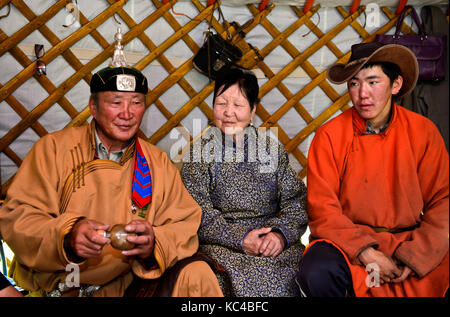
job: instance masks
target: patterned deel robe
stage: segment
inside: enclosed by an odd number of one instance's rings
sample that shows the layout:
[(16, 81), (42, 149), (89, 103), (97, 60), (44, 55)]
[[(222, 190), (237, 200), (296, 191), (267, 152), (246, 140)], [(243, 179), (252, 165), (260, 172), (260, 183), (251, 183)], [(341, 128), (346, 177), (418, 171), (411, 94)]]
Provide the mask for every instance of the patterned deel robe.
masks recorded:
[[(218, 261), (227, 270), (227, 275), (217, 275), (225, 296), (265, 297), (278, 296), (298, 296), (298, 289), (294, 279), (304, 247), (301, 243), (300, 239), (307, 226), (306, 199), (306, 187), (289, 164), (288, 154), (281, 144), (262, 130), (251, 127), (247, 127), (243, 147), (238, 148), (215, 127), (211, 127), (205, 135), (190, 147), (190, 162), (183, 162), (182, 179), (189, 192), (202, 208), (202, 222), (199, 230), (200, 250)], [(284, 250), (275, 258), (246, 255), (241, 244), (246, 232), (261, 227), (270, 227), (283, 234), (287, 242)]]

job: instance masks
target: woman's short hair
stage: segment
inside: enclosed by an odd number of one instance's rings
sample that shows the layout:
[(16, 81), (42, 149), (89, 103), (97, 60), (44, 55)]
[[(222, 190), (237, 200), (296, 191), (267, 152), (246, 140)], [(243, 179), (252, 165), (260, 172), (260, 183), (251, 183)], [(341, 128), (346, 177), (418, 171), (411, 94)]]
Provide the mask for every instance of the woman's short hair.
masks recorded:
[(238, 68), (233, 68), (219, 74), (215, 81), (214, 95), (213, 100), (213, 105), (217, 96), (218, 96), (228, 89), (228, 88), (237, 83), (241, 91), (249, 102), (250, 107), (251, 111), (256, 105), (259, 101), (258, 97), (259, 91), (259, 87), (256, 76), (253, 72), (245, 70)]

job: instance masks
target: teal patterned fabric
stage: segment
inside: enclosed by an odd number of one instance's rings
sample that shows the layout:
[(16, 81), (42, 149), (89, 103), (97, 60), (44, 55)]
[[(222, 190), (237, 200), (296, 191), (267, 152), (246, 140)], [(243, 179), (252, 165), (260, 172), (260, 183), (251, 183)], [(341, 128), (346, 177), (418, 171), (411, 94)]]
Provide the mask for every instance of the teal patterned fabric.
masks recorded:
[[(258, 134), (256, 127), (248, 127), (243, 148), (239, 148), (231, 141), (225, 139), (218, 129), (213, 127), (209, 136), (204, 137), (191, 147), (190, 162), (183, 162), (182, 179), (189, 192), (202, 208), (202, 221), (199, 229), (200, 251), (209, 255), (219, 262), (228, 272), (228, 286), (222, 275), (219, 280), (226, 296), (266, 297), (277, 296), (299, 296), (294, 279), (304, 247), (299, 239), (307, 227), (306, 198), (306, 187), (289, 164), (288, 154), (280, 143), (265, 133)], [(287, 242), (285, 250), (275, 258), (252, 256), (245, 254), (240, 244), (248, 231), (261, 227), (270, 227), (283, 234)]]

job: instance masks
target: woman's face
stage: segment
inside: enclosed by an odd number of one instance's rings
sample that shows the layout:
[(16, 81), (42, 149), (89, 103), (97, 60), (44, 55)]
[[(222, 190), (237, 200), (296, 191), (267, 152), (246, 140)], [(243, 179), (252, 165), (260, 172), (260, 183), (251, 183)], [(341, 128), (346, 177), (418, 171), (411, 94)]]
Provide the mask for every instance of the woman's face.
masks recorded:
[(237, 83), (236, 83), (223, 92), (221, 91), (223, 87), (218, 90), (218, 95), (215, 99), (213, 107), (214, 125), (226, 134), (238, 134), (244, 130), (252, 121), (255, 115), (256, 107), (254, 107), (252, 111), (249, 102)]

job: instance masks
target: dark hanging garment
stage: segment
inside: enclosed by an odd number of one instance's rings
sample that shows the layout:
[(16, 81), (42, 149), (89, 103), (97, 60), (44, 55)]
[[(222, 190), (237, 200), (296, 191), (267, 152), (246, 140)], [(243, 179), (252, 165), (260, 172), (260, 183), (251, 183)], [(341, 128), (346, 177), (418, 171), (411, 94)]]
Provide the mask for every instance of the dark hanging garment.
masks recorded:
[(449, 49), (448, 42), (449, 40), (448, 23), (445, 15), (441, 8), (434, 6), (424, 6), (421, 11), (421, 18), (425, 29), (425, 33), (439, 35), (447, 35), (446, 77), (443, 81), (418, 81), (415, 89), (407, 96), (402, 99), (400, 103), (403, 107), (423, 115), (433, 121), (439, 130), (444, 140), (448, 152), (449, 150), (449, 88), (448, 76), (449, 60), (448, 55)]

